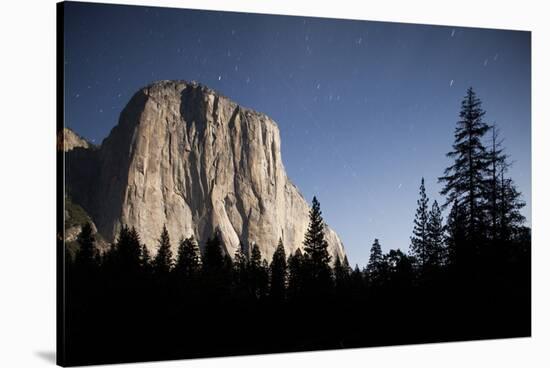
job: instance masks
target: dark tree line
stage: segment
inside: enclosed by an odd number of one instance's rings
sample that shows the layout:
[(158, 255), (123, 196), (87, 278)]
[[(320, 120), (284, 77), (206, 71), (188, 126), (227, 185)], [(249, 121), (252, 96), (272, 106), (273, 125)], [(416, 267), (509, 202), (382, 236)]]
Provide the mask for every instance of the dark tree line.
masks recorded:
[(292, 245), (297, 250), (288, 255), (281, 238), (270, 260), (264, 258), (257, 244), (242, 244), (234, 254), (228, 254), (219, 234), (214, 234), (202, 244), (192, 237), (179, 240), (176, 254), (172, 254), (172, 243), (166, 227), (161, 231), (155, 253), (142, 243), (136, 229), (123, 226), (109, 250), (101, 254), (96, 248), (91, 224), (86, 224), (78, 238), (79, 251), (65, 262), (68, 313), (66, 325), (68, 361), (73, 364), (114, 362), (257, 353), (519, 336), (530, 335), (530, 231), (523, 223), (521, 195), (508, 175), (510, 164), (495, 126), (486, 124), (480, 100), (470, 88), (463, 100), (452, 149), (447, 156), (453, 160), (440, 179), (445, 202), (441, 208), (436, 200), (430, 203), (422, 177), (408, 254), (394, 248), (384, 253), (379, 239), (373, 239), (367, 266), (351, 268), (347, 258), (329, 254), (324, 232), (325, 227), (319, 202), (314, 196), (309, 216), (309, 225), (301, 245)]
[(68, 258), (68, 264), (81, 280), (90, 279), (102, 272), (112, 279), (123, 278), (136, 283), (145, 280), (176, 285), (180, 288), (190, 288), (197, 284), (202, 284), (221, 292), (236, 293), (254, 299), (269, 299), (273, 301), (282, 302), (291, 295), (295, 297), (305, 292), (322, 294), (347, 277), (351, 271), (346, 257), (343, 262), (337, 257), (335, 271), (331, 265), (331, 257), (328, 251), (328, 244), (324, 237), (324, 223), (318, 200), (314, 197), (310, 214), (310, 224), (305, 235), (303, 256), (300, 249), (287, 257), (282, 238), (278, 243), (270, 261), (263, 257), (258, 245), (254, 243), (250, 252), (242, 244), (232, 257), (224, 252), (226, 248), (217, 233), (207, 240), (202, 251), (197, 241), (192, 237), (180, 239), (176, 254), (172, 255), (172, 247), (168, 230), (164, 227), (159, 237), (156, 252), (152, 257), (147, 245), (141, 243), (139, 235), (135, 228), (122, 227), (117, 238), (108, 251), (102, 254), (96, 248), (91, 224), (85, 224), (78, 238), (80, 249), (73, 262)]

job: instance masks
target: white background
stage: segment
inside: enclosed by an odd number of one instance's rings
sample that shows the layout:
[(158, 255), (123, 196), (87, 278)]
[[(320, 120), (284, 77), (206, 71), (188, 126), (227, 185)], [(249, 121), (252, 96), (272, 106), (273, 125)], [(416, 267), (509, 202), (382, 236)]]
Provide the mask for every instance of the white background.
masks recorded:
[[(0, 367), (41, 367), (53, 365), (55, 353), (55, 68), (55, 0), (4, 2), (0, 14), (0, 312)], [(332, 366), (411, 367), (550, 367), (549, 285), (550, 249), (548, 216), (549, 200), (549, 112), (550, 25), (544, 1), (484, 1), (476, 0), (438, 1), (410, 0), (356, 1), (340, 0), (332, 2), (289, 0), (250, 1), (240, 0), (149, 1), (116, 1), (123, 3), (315, 16), (528, 30), (532, 30), (533, 75), (533, 337), (524, 339), (359, 349), (352, 350), (154, 363), (142, 363), (141, 367), (217, 367), (221, 364), (228, 367)]]

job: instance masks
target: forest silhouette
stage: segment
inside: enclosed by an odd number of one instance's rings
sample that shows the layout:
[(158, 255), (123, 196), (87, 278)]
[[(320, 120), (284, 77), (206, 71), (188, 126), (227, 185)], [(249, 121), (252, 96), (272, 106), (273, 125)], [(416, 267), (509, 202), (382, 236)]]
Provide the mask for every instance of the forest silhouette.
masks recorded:
[[(397, 249), (383, 253), (379, 240), (364, 238), (364, 243), (371, 248), (368, 264), (351, 266), (346, 258), (331, 258), (324, 235), (324, 223), (319, 202), (314, 196), (309, 216), (309, 224), (301, 249), (287, 255), (281, 239), (271, 259), (265, 259), (257, 246), (242, 245), (235, 254), (228, 254), (219, 234), (215, 233), (208, 239), (171, 239), (165, 227), (159, 237), (156, 254), (151, 255), (135, 228), (122, 227), (114, 243), (105, 251), (99, 251), (91, 224), (84, 224), (78, 238), (78, 250), (72, 253), (60, 239), (58, 246), (64, 257), (62, 268), (64, 321), (61, 325), (60, 362), (65, 365), (76, 365), (268, 353), (529, 336), (531, 332), (531, 235), (521, 211), (525, 204), (508, 172), (510, 162), (496, 128), (485, 123), (481, 102), (471, 87), (462, 102), (451, 151), (447, 155), (452, 162), (439, 179), (445, 204), (427, 198), (424, 178), (420, 178), (419, 197), (408, 251)], [(174, 240), (178, 243), (177, 254), (171, 254)]]

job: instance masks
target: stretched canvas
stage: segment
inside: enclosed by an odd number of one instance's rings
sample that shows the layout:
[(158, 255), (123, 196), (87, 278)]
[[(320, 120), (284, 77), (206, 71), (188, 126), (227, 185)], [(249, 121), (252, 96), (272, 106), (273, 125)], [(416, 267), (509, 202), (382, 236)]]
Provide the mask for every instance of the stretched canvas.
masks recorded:
[(531, 32), (520, 31), (137, 6), (65, 2), (58, 4), (58, 134), (57, 138), (58, 176), (58, 364), (65, 366), (226, 356), (519, 337), (531, 335)]

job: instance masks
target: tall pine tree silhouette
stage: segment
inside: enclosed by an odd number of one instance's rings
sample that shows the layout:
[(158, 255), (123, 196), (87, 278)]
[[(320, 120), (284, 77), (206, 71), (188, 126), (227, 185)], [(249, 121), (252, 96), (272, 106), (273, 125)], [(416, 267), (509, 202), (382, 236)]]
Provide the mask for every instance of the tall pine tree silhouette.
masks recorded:
[(213, 273), (220, 272), (223, 267), (224, 259), (220, 237), (216, 234), (211, 238), (207, 240), (205, 248), (203, 267), (205, 271), (209, 273)]
[(378, 239), (374, 239), (370, 252), (369, 260), (365, 272), (371, 285), (375, 286), (379, 286), (383, 283), (384, 269), (384, 259), (380, 244)]
[(411, 238), (411, 247), (410, 245), (411, 254), (420, 268), (424, 267), (428, 261), (428, 204), (429, 200), (426, 195), (424, 178), (422, 177), (419, 192), (420, 197), (417, 202), (417, 208), (414, 221), (413, 235)]
[[(204, 280), (206, 283), (205, 292), (214, 297), (224, 295), (228, 291), (231, 284), (231, 269), (228, 269), (227, 259), (224, 255), (224, 247), (218, 231), (213, 235), (215, 236), (208, 239), (204, 248), (203, 267)], [(229, 276), (225, 274), (229, 272)]]
[(431, 209), (428, 215), (427, 229), (428, 251), (427, 262), (430, 267), (438, 267), (443, 265), (444, 261), (444, 234), (442, 214), (437, 201), (434, 201)]
[(249, 286), (248, 263), (248, 258), (245, 249), (245, 245), (242, 243), (240, 243), (238, 248), (236, 252), (235, 252), (233, 264), (234, 280), (238, 291), (244, 293), (249, 292)]
[(271, 273), (270, 295), (274, 300), (279, 301), (283, 300), (285, 298), (285, 294), (287, 281), (287, 270), (286, 255), (282, 239), (279, 239), (278, 245), (273, 255), (270, 267)]
[(140, 272), (141, 262), (142, 246), (140, 240), (139, 234), (133, 226), (130, 230), (126, 225), (121, 230), (118, 238), (116, 250), (117, 254), (117, 267), (119, 267), (121, 274), (125, 277), (134, 278), (136, 273)]
[(259, 269), (261, 266), (262, 259), (261, 252), (258, 245), (257, 244), (253, 244), (252, 250), (249, 263), (251, 268)]
[(324, 227), (325, 225), (323, 220), (319, 202), (314, 195), (312, 202), (312, 206), (309, 213), (309, 225), (304, 238), (304, 247), (306, 259), (313, 282), (318, 283), (320, 287), (326, 287), (331, 278), (331, 272), (330, 263), (331, 257), (328, 252), (328, 244), (324, 237)]
[(525, 202), (521, 198), (521, 194), (517, 189), (512, 179), (505, 176), (505, 172), (503, 169), (500, 174), (499, 193), (497, 202), (498, 220), (498, 238), (502, 241), (507, 241), (511, 239), (518, 230), (525, 220), (525, 217), (521, 214), (520, 210), (525, 206)]
[(253, 295), (257, 298), (264, 296), (267, 290), (268, 282), (268, 277), (267, 273), (268, 271), (262, 261), (262, 257), (261, 252), (258, 245), (254, 243), (252, 249), (248, 266), (250, 278), (250, 283), (252, 295)]
[(445, 255), (447, 264), (454, 268), (456, 266), (462, 266), (464, 263), (466, 254), (464, 254), (465, 244), (467, 242), (466, 233), (466, 215), (462, 206), (456, 200), (452, 206), (447, 219), (447, 223), (445, 227), (447, 250)]
[(170, 240), (168, 232), (166, 226), (164, 226), (159, 241), (159, 246), (155, 257), (153, 263), (154, 272), (158, 275), (167, 275), (171, 270), (173, 261), (172, 258), (172, 254)]
[(344, 291), (349, 286), (350, 280), (351, 269), (348, 261), (347, 256), (344, 256), (344, 260), (342, 262), (337, 254), (334, 264), (334, 273), (335, 287), (340, 291)]
[(494, 242), (498, 241), (499, 225), (499, 203), (501, 171), (507, 170), (507, 157), (502, 146), (502, 142), (499, 138), (499, 134), (495, 124), (491, 125), (491, 144), (487, 156), (489, 165), (488, 168), (489, 173), (487, 181), (486, 194), (487, 213), (489, 217), (490, 234), (489, 232), (490, 239)]
[(152, 261), (150, 253), (146, 245), (142, 244), (141, 250), (140, 265), (144, 274), (148, 275), (151, 273), (152, 269)]
[(174, 271), (182, 281), (189, 281), (195, 278), (199, 273), (201, 266), (200, 250), (193, 236), (184, 239), (182, 238), (179, 243), (178, 250), (174, 267)]
[[(477, 245), (485, 229), (484, 202), (486, 178), (488, 171), (489, 162), (487, 158), (487, 151), (481, 140), (490, 128), (483, 120), (485, 113), (481, 106), (481, 101), (476, 95), (472, 88), (469, 88), (462, 102), (459, 120), (455, 128), (453, 150), (446, 155), (454, 160), (453, 164), (444, 170), (444, 175), (438, 179), (445, 185), (440, 194), (447, 196), (444, 208), (456, 201), (464, 209), (467, 223), (467, 236), (470, 241), (470, 246)], [(470, 257), (474, 257), (475, 248), (469, 249)]]
[(525, 206), (525, 202), (521, 198), (521, 194), (517, 189), (512, 179), (506, 176), (508, 169), (512, 166), (506, 153), (505, 153), (495, 125), (492, 125), (492, 133), (491, 148), (488, 155), (490, 166), (490, 175), (488, 180), (487, 197), (488, 211), (491, 221), (491, 237), (494, 243), (501, 242), (510, 240), (517, 228), (521, 226), (525, 219), (520, 210)]
[(91, 225), (88, 221), (83, 227), (77, 238), (77, 241), (79, 245), (79, 250), (75, 258), (75, 265), (80, 269), (86, 272), (90, 272), (95, 268), (96, 264), (96, 256), (97, 250), (95, 244), (95, 238), (93, 234), (93, 230)]
[(288, 281), (288, 294), (290, 298), (295, 300), (299, 298), (302, 294), (303, 289), (304, 273), (304, 257), (299, 247), (295, 252), (295, 253), (290, 255), (288, 259), (288, 268), (289, 272)]
[[(130, 229), (124, 224), (120, 229), (115, 242), (110, 247), (109, 251), (104, 256), (103, 262), (111, 277), (113, 277), (120, 281), (124, 280), (126, 282), (135, 281), (135, 272), (140, 266), (140, 257), (138, 254), (138, 264), (136, 268), (135, 264), (135, 260), (133, 256), (133, 246), (137, 240), (139, 248), (139, 237), (136, 233), (130, 236)], [(141, 249), (139, 249), (139, 253), (141, 253)]]

